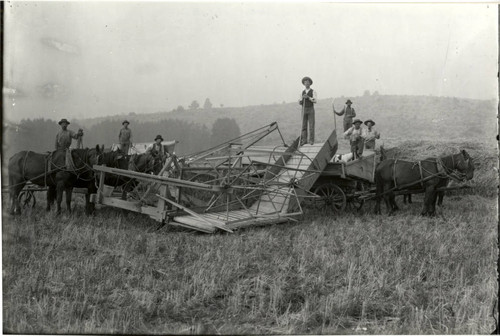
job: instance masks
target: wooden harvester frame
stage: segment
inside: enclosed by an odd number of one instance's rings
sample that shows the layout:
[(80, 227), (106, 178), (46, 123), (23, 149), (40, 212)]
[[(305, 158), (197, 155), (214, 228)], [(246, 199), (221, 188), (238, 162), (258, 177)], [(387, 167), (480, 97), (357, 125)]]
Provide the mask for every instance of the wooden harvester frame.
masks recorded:
[[(210, 149), (180, 158), (170, 155), (158, 176), (102, 166), (93, 166), (100, 175), (98, 193), (93, 197), (94, 203), (121, 208), (148, 215), (156, 221), (178, 225), (205, 232), (212, 232), (218, 229), (229, 231), (246, 226), (276, 223), (292, 220), (298, 215), (302, 214), (301, 198), (316, 197), (310, 190), (332, 158), (338, 147), (336, 134), (334, 130), (325, 142), (318, 145), (304, 145), (298, 149), (299, 138), (288, 147), (281, 136), (276, 122)], [(109, 187), (104, 185), (105, 174), (114, 174), (126, 178), (136, 179), (140, 183), (126, 200), (114, 193), (109, 193)], [(257, 144), (267, 137), (278, 132), (283, 144), (272, 148), (259, 148)]]

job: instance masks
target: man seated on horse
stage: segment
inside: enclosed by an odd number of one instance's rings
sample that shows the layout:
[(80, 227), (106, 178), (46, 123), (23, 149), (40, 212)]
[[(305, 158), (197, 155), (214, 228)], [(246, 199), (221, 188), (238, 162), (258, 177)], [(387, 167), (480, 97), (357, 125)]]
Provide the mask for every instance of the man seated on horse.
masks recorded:
[(360, 119), (356, 119), (352, 122), (354, 126), (350, 127), (345, 133), (344, 131), (344, 136), (350, 140), (351, 151), (353, 155), (353, 160), (354, 160), (362, 156), (364, 145), (363, 131), (361, 127), (362, 122)]
[(78, 139), (83, 136), (83, 132), (80, 128), (77, 134), (71, 130), (66, 129), (70, 123), (67, 119), (61, 119), (58, 124), (61, 125), (61, 131), (56, 135), (55, 144), (55, 149), (58, 150), (65, 150), (70, 148), (72, 141), (72, 139)]
[(80, 144), (81, 142), (81, 138), (83, 135), (83, 130), (81, 129), (76, 133), (72, 131), (67, 129), (67, 128), (70, 123), (68, 120), (63, 118), (58, 123), (61, 127), (61, 131), (56, 135), (55, 144), (55, 151), (61, 150), (66, 151), (66, 167), (69, 168), (73, 166), (71, 156), (69, 149), (71, 145), (73, 139), (77, 139)]

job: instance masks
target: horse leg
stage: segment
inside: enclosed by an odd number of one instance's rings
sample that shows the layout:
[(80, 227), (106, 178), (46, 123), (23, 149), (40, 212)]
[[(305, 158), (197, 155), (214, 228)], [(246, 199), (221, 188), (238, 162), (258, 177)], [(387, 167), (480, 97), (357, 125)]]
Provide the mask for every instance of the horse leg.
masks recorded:
[(63, 195), (64, 189), (64, 183), (63, 181), (59, 181), (57, 184), (56, 191), (57, 189), (56, 205), (57, 209), (56, 213), (57, 215), (61, 214), (61, 206)]
[(72, 193), (73, 187), (67, 187), (66, 189), (65, 187), (66, 197), (66, 206), (69, 213), (73, 212), (72, 211), (71, 207)]
[(95, 204), (91, 202), (90, 201), (90, 193), (86, 193), (85, 196), (85, 214), (88, 216), (92, 215), (95, 211)]
[(49, 186), (47, 192), (47, 196), (46, 194), (47, 200), (46, 211), (50, 211), (51, 207), (55, 200), (57, 196), (57, 191), (55, 186)]
[(9, 211), (11, 215), (20, 214), (21, 214), (21, 208), (19, 202), (19, 195), (26, 183), (27, 182), (17, 183), (16, 183), (8, 182), (13, 184), (10, 185), (14, 185), (10, 188), (10, 200), (11, 204), (10, 211)]
[(375, 179), (376, 189), (376, 203), (374, 211), (376, 215), (380, 215), (381, 213), (381, 204), (380, 206), (383, 191), (384, 189), (383, 184), (380, 179), (376, 171)]
[(435, 193), (435, 187), (433, 186), (429, 186), (425, 189), (424, 200), (423, 209), (421, 213), (422, 216), (426, 216), (426, 215), (430, 214), (430, 205)]
[(438, 206), (442, 206), (444, 195), (444, 191), (439, 191), (437, 194), (438, 198), (437, 203)]
[(432, 195), (431, 197), (430, 204), (430, 210), (429, 215), (431, 216), (435, 216), (436, 212), (436, 203), (438, 196), (438, 192), (435, 191)]
[(392, 210), (395, 211), (399, 210), (399, 208), (396, 202), (396, 198), (394, 193), (392, 191), (389, 195), (389, 198), (392, 206)]

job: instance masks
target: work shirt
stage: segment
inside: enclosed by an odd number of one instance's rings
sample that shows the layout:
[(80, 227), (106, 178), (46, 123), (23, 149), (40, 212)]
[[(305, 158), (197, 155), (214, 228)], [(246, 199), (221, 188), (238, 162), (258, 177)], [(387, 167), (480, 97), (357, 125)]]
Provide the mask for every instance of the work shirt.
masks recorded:
[(124, 144), (128, 144), (131, 142), (132, 134), (131, 129), (127, 128), (122, 128), (119, 133), (119, 143)]
[(165, 155), (165, 151), (163, 145), (161, 144), (154, 143), (150, 145), (149, 145), (146, 150), (146, 153), (151, 153), (154, 151), (155, 151), (161, 155), (162, 157)]
[[(306, 95), (311, 96), (309, 93), (311, 90), (312, 92), (312, 96), (311, 99), (306, 99), (313, 103), (316, 103), (317, 99), (317, 92), (311, 88), (307, 89), (304, 89), (301, 95), (299, 100), (299, 104), (303, 105), (302, 104), (303, 100), (302, 95), (304, 94), (308, 94)], [(306, 106), (308, 105), (306, 101)]]
[(56, 135), (55, 148), (56, 150), (63, 149), (68, 149), (71, 145), (72, 141), (72, 137), (74, 139), (78, 139), (78, 134), (70, 130), (62, 130)]
[(350, 128), (345, 132), (344, 131), (344, 136), (349, 138), (351, 140), (349, 141), (354, 141), (358, 140), (359, 137), (362, 137), (363, 133), (363, 129), (361, 127), (358, 129), (355, 128), (355, 126), (353, 126)]
[(365, 138), (365, 142), (371, 142), (375, 143), (375, 139), (380, 139), (380, 134), (377, 130), (373, 128), (370, 130), (367, 128), (363, 128), (362, 137)]
[(336, 113), (340, 116), (344, 115), (344, 119), (350, 119), (352, 120), (356, 115), (354, 108), (352, 108), (348, 106), (344, 106), (344, 107), (340, 112)]

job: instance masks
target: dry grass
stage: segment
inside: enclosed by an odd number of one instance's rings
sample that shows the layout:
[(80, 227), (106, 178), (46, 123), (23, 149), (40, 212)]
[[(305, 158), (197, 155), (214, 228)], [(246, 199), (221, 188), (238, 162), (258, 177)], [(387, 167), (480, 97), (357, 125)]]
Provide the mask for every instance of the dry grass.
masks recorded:
[(436, 218), (420, 218), (421, 197), (415, 197), (413, 206), (402, 206), (401, 213), (391, 217), (371, 215), (371, 204), (367, 204), (365, 213), (357, 214), (307, 213), (301, 222), (238, 231), (233, 234), (200, 234), (167, 226), (157, 232), (155, 223), (143, 216), (103, 207), (95, 218), (84, 217), (80, 199), (75, 214), (54, 219), (54, 213), (45, 213), (42, 204), (16, 218), (3, 218), (3, 331), (7, 333), (44, 333), (251, 334), (366, 334), (485, 334), (495, 329), (492, 313), (498, 290), (496, 279), (497, 241), (497, 200), (490, 195), (490, 189), (482, 189), (474, 194), (454, 194), (448, 198)]

